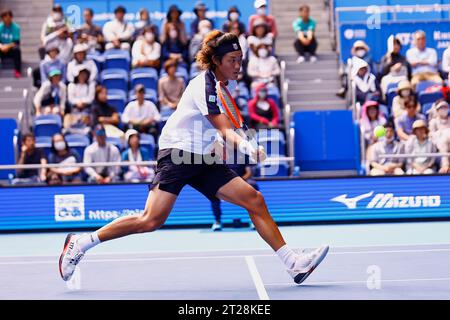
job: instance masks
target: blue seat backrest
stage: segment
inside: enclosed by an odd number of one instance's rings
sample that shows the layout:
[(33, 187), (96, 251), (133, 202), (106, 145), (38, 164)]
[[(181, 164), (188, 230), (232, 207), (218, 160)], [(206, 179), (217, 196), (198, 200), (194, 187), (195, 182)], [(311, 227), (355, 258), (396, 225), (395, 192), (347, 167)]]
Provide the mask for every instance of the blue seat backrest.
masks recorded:
[(61, 133), (62, 124), (61, 117), (58, 115), (42, 115), (42, 116), (35, 117), (33, 127), (34, 125), (34, 132), (35, 136), (50, 136), (50, 137), (57, 133)]
[[(5, 119), (0, 119), (0, 165), (15, 164), (15, 159), (13, 139), (14, 139), (15, 132), (17, 128), (17, 124), (15, 119), (3, 118)], [(0, 170), (0, 179), (8, 179), (8, 174), (14, 174), (15, 170)]]
[(158, 72), (153, 68), (136, 68), (138, 69), (133, 69), (130, 73), (131, 88), (134, 89), (134, 87), (138, 84), (143, 84), (145, 88), (157, 90), (158, 74)]

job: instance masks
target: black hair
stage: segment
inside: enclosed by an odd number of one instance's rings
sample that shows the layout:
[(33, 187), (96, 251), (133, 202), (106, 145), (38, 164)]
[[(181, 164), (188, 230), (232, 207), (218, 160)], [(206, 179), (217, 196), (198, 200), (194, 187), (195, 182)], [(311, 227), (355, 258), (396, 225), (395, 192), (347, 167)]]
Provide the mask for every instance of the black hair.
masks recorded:
[(115, 8), (114, 13), (115, 14), (118, 12), (126, 13), (126, 8), (124, 6), (120, 6), (119, 4), (119, 6)]
[(51, 152), (56, 154), (58, 152), (55, 147), (55, 143), (54, 139), (56, 135), (61, 135), (65, 144), (65, 150), (69, 151), (69, 146), (64, 136), (60, 133), (57, 133), (53, 135), (51, 141)]
[(13, 15), (12, 10), (8, 9), (3, 9), (5, 10), (2, 10), (0, 14), (1, 18), (5, 17), (6, 16), (10, 16), (12, 19)]
[(29, 132), (28, 132), (24, 134), (23, 134), (21, 139), (22, 143), (26, 143), (25, 142), (27, 138), (31, 138), (35, 139), (35, 135), (33, 133)]

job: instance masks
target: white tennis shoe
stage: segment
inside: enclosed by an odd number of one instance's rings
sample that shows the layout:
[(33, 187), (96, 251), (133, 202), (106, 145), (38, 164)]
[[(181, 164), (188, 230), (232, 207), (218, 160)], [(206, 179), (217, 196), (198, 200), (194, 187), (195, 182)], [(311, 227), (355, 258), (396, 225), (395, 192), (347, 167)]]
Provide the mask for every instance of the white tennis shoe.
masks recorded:
[(293, 268), (286, 271), (291, 275), (295, 283), (300, 284), (308, 277), (323, 260), (327, 254), (330, 247), (326, 245), (318, 248), (308, 253), (304, 253), (299, 255), (295, 264)]
[(77, 242), (77, 241), (80, 236), (71, 233), (67, 235), (65, 242), (63, 250), (60, 256), (59, 263), (59, 268), (60, 274), (63, 280), (65, 281), (69, 281), (75, 271), (77, 265), (81, 260), (85, 254), (81, 250)]

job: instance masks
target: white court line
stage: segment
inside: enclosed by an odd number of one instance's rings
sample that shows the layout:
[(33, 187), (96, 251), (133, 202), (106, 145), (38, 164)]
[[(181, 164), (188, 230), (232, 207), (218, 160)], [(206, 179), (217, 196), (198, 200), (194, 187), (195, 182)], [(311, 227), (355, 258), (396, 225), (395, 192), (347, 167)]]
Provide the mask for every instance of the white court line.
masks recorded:
[(250, 273), (253, 281), (255, 285), (260, 300), (269, 300), (269, 297), (266, 290), (265, 289), (263, 282), (257, 268), (254, 260), (252, 256), (245, 256), (245, 259)]
[[(383, 283), (383, 282), (387, 283), (404, 282), (421, 282), (440, 281), (444, 282), (445, 281), (450, 281), (450, 278), (423, 278), (421, 279), (384, 279), (386, 280), (380, 279), (379, 281)], [(367, 284), (367, 280), (350, 280), (348, 281), (329, 281), (309, 282), (306, 284), (310, 285), (319, 285), (348, 284)], [(296, 285), (291, 282), (282, 282), (280, 283), (266, 283), (263, 285), (268, 286), (283, 286)]]

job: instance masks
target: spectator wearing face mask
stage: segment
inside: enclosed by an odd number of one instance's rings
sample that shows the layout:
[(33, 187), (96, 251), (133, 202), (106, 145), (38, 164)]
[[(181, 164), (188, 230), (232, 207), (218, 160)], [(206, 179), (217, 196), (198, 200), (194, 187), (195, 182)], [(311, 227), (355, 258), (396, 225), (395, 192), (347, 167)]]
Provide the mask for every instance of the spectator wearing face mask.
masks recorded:
[(310, 62), (313, 63), (317, 61), (316, 52), (317, 46), (317, 42), (314, 35), (316, 26), (316, 23), (314, 19), (310, 18), (310, 9), (308, 5), (302, 5), (299, 9), (299, 17), (293, 23), (293, 29), (296, 34), (297, 38), (295, 42), (294, 41), (294, 46), (299, 56), (297, 60), (298, 63), (301, 63), (305, 61), (305, 53), (308, 53), (310, 56)]
[(158, 42), (159, 30), (158, 26), (152, 23), (150, 19), (150, 15), (147, 9), (143, 8), (142, 7), (139, 11), (139, 19), (135, 24), (135, 29), (134, 38), (137, 39), (143, 35), (145, 31), (149, 29), (153, 32), (155, 40)]
[[(428, 137), (429, 131), (425, 120), (416, 120), (413, 124), (413, 135), (411, 139), (406, 143), (405, 150), (406, 154), (410, 154), (414, 155), (426, 153), (436, 153), (437, 151), (435, 146)], [(421, 157), (408, 158), (406, 163), (407, 169), (407, 174), (431, 174), (435, 173), (435, 157), (429, 157), (423, 156)]]
[(212, 30), (212, 25), (210, 21), (205, 19), (206, 20), (201, 20), (198, 25), (198, 31), (193, 37), (190, 42), (189, 47), (189, 52), (190, 60), (195, 62), (195, 58), (197, 54), (200, 49), (201, 45), (206, 34)]
[[(74, 150), (70, 149), (63, 135), (59, 134), (55, 134), (52, 138), (52, 147), (51, 152), (49, 156), (49, 164), (59, 164), (74, 165), (81, 162), (81, 158), (79, 154)], [(53, 168), (49, 169), (50, 172), (58, 174), (62, 180), (63, 184), (74, 183), (78, 183), (82, 181), (81, 172), (81, 167), (75, 166), (71, 167)]]
[(107, 42), (105, 48), (107, 50), (112, 49), (116, 49), (129, 50), (132, 39), (135, 31), (133, 23), (128, 23), (125, 19), (126, 9), (122, 6), (118, 6), (114, 11), (115, 18), (104, 25), (103, 30), (104, 37)]
[(267, 24), (268, 28), (268, 32), (270, 36), (274, 39), (278, 36), (277, 28), (275, 18), (271, 15), (268, 14), (267, 9), (267, 1), (265, 0), (255, 0), (254, 3), (254, 7), (256, 10), (256, 14), (250, 16), (249, 18), (248, 29), (249, 33), (252, 33), (254, 26), (255, 21), (261, 19)]
[(156, 41), (155, 37), (156, 35), (153, 30), (151, 26), (146, 26), (143, 31), (143, 36), (134, 42), (132, 49), (132, 66), (135, 68), (146, 67), (159, 68), (160, 64), (161, 50), (161, 45)]
[(163, 63), (169, 59), (174, 59), (178, 61), (179, 65), (187, 66), (189, 62), (189, 53), (187, 45), (180, 38), (181, 34), (176, 24), (171, 23), (167, 23), (164, 28), (165, 40), (162, 44), (161, 62)]
[(370, 174), (371, 176), (392, 175), (403, 175), (404, 173), (403, 168), (404, 160), (399, 158), (392, 158), (380, 157), (383, 155), (397, 155), (404, 154), (404, 145), (395, 139), (395, 134), (394, 125), (392, 122), (388, 122), (383, 126), (386, 130), (385, 137), (377, 142), (373, 145), (372, 152), (368, 158), (370, 162), (370, 168), (371, 166)]
[(69, 34), (69, 29), (64, 25), (60, 25), (56, 30), (56, 31), (49, 35), (45, 39), (45, 45), (51, 46), (55, 46), (59, 48), (59, 58), (64, 65), (68, 64), (72, 58), (73, 54), (73, 50), (74, 44)]
[(416, 120), (422, 120), (426, 121), (426, 117), (422, 114), (417, 111), (417, 98), (413, 95), (406, 99), (405, 104), (405, 108), (406, 112), (395, 119), (395, 126), (397, 130), (397, 136), (403, 141), (408, 141), (414, 134), (413, 129), (413, 125)]
[[(413, 88), (411, 84), (408, 80), (404, 80), (400, 82), (399, 83), (397, 87), (397, 96), (393, 98), (392, 107), (392, 114), (394, 118), (395, 119), (402, 115), (406, 113), (405, 103), (409, 97), (415, 94)], [(420, 104), (418, 102), (417, 104), (417, 112), (420, 112), (421, 108)]]
[(257, 48), (256, 55), (251, 57), (250, 57), (248, 65), (247, 72), (248, 75), (252, 80), (251, 88), (256, 88), (259, 84), (263, 83), (269, 86), (276, 86), (276, 77), (280, 75), (281, 70), (277, 60), (274, 56), (271, 55), (267, 46), (261, 43)]
[(352, 75), (352, 79), (355, 83), (356, 97), (356, 101), (362, 105), (367, 100), (368, 96), (377, 92), (376, 81), (376, 77), (370, 71), (370, 67), (367, 62), (359, 58), (354, 58), (353, 60)]
[(214, 24), (213, 20), (207, 18), (206, 14), (208, 10), (208, 9), (205, 4), (201, 1), (197, 1), (193, 10), (196, 16), (196, 18), (191, 22), (190, 29), (191, 37), (195, 37), (193, 36), (200, 32), (200, 28), (199, 23), (203, 21), (209, 21), (211, 26), (211, 31), (213, 28)]
[(169, 34), (167, 31), (168, 27), (167, 24), (171, 24), (174, 25), (177, 31), (177, 35), (173, 38), (178, 38), (181, 43), (186, 46), (188, 45), (188, 38), (185, 25), (181, 19), (182, 11), (175, 5), (169, 6), (169, 8), (165, 19), (162, 24), (161, 34), (160, 37), (160, 42), (163, 43), (168, 39)]
[(256, 94), (254, 98), (250, 100), (248, 105), (249, 109), (249, 114), (251, 121), (251, 126), (257, 130), (262, 129), (279, 128), (279, 113), (278, 108), (275, 101), (268, 97), (268, 93), (267, 88), (265, 84), (260, 84), (256, 89)]
[(47, 45), (49, 36), (53, 38), (57, 36), (56, 32), (65, 26), (69, 29), (70, 25), (64, 15), (61, 5), (55, 4), (52, 9), (52, 11), (43, 24), (41, 28), (41, 43), (44, 48)]
[(449, 105), (445, 100), (441, 99), (434, 103), (434, 107), (436, 111), (436, 116), (430, 120), (429, 124), (430, 136), (434, 144), (438, 145), (440, 139), (443, 133), (446, 129), (450, 128)]
[(246, 27), (244, 23), (239, 20), (241, 16), (241, 14), (237, 6), (233, 6), (228, 9), (227, 16), (227, 21), (224, 22), (222, 26), (222, 31), (225, 32), (232, 32), (231, 29), (231, 25), (237, 24), (237, 28), (239, 29), (239, 35), (244, 34), (245, 36), (246, 31)]
[(251, 50), (250, 51), (249, 58), (256, 54), (257, 48), (260, 44), (264, 44), (268, 47), (270, 51), (272, 51), (274, 40), (272, 36), (268, 31), (268, 25), (263, 19), (255, 20), (251, 35), (247, 39), (248, 45)]

